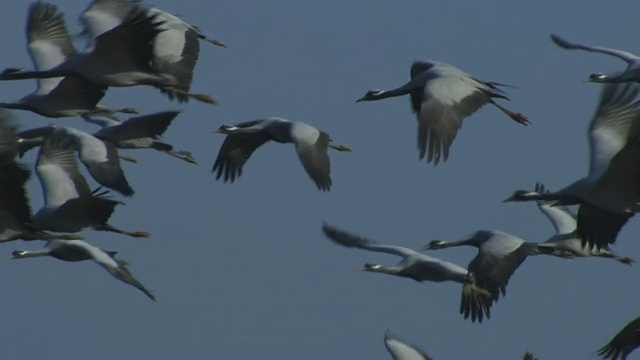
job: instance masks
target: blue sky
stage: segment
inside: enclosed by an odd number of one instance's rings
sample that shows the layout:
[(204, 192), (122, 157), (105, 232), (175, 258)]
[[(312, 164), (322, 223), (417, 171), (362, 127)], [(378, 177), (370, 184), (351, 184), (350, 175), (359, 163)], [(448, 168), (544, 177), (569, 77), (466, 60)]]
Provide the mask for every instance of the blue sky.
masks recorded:
[[(220, 105), (172, 103), (151, 87), (111, 89), (103, 101), (113, 107), (136, 107), (144, 113), (174, 109), (184, 110), (164, 136), (167, 142), (191, 151), (199, 162), (197, 167), (150, 150), (126, 152), (141, 163), (123, 165), (136, 195), (115, 211), (110, 223), (126, 229), (152, 232), (150, 239), (136, 239), (105, 233), (85, 232), (86, 240), (132, 262), (131, 272), (158, 296), (157, 304), (92, 263), (65, 263), (54, 259), (0, 260), (2, 358), (174, 359), (178, 358), (271, 359), (388, 359), (382, 340), (386, 329), (423, 348), (436, 359), (519, 359), (527, 349), (542, 359), (596, 359), (595, 351), (638, 313), (637, 268), (602, 259), (565, 260), (540, 256), (527, 259), (512, 278), (505, 297), (492, 308), (492, 319), (479, 325), (464, 320), (458, 313), (460, 285), (420, 283), (384, 275), (356, 272), (366, 261), (394, 265), (399, 258), (338, 247), (326, 240), (319, 229), (323, 221), (375, 240), (417, 248), (434, 239), (452, 240), (484, 227), (500, 229), (532, 241), (545, 241), (554, 230), (533, 204), (502, 204), (515, 189), (530, 188), (539, 180), (554, 190), (587, 173), (586, 127), (599, 96), (599, 85), (580, 83), (591, 72), (621, 69), (623, 62), (600, 55), (565, 51), (552, 44), (548, 36), (553, 31), (571, 40), (640, 52), (631, 24), (637, 22), (639, 5), (632, 0), (616, 2), (616, 8), (593, 0), (576, 4), (559, 2), (373, 0), (333, 1), (156, 1), (152, 3), (199, 26), (208, 36), (227, 42), (228, 50), (203, 43), (192, 91), (215, 95)], [(452, 148), (449, 161), (434, 167), (416, 159), (416, 123), (407, 98), (355, 104), (368, 89), (397, 87), (408, 80), (410, 63), (421, 58), (448, 62), (482, 79), (512, 84), (510, 108), (528, 115), (533, 124), (525, 128), (488, 106), (467, 119)], [(224, 136), (209, 133), (219, 125), (274, 116), (307, 122), (328, 132), (337, 143), (349, 145), (354, 153), (331, 152), (333, 185), (331, 193), (319, 192), (301, 167), (291, 145), (269, 144), (258, 150), (246, 165), (243, 177), (233, 185), (216, 182), (210, 170)], [(0, 67), (30, 66), (24, 35), (27, 2), (14, 2), (2, 12), (0, 38), (4, 48)], [(640, 257), (639, 220), (633, 219), (623, 230), (614, 249), (622, 255)], [(79, 119), (46, 119), (27, 112), (16, 112), (25, 128), (53, 123), (95, 129)], [(33, 90), (36, 81), (0, 83), (0, 101), (16, 99)], [(54, 2), (65, 12), (69, 30), (78, 31), (77, 17), (86, 4), (70, 0)], [(434, 254), (465, 267), (477, 250), (471, 248), (446, 249)], [(40, 186), (34, 178), (28, 186), (34, 210), (42, 205)], [(7, 256), (15, 249), (37, 249), (41, 244), (15, 242), (1, 246)], [(24, 159), (33, 165), (35, 153)]]

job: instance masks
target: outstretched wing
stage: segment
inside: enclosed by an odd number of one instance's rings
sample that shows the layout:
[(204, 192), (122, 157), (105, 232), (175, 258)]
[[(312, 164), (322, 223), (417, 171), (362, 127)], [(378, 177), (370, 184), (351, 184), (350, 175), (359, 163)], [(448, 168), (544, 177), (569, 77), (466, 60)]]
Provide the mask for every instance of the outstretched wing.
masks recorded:
[[(537, 200), (536, 203), (539, 209), (551, 222), (557, 234), (569, 234), (576, 230), (576, 215), (569, 209), (565, 206), (561, 205), (555, 205), (555, 201)], [(535, 189), (537, 193), (545, 194), (550, 192), (543, 184), (537, 182)]]
[(608, 343), (598, 350), (598, 355), (604, 359), (619, 360), (617, 359), (623, 360), (640, 345), (640, 317), (635, 319), (628, 324), (613, 337)]
[(386, 348), (393, 358), (395, 360), (432, 360), (432, 358), (423, 350), (417, 347), (403, 342), (393, 335), (386, 331), (384, 340)]
[(124, 141), (142, 138), (148, 138), (157, 139), (165, 132), (172, 122), (180, 112), (178, 111), (166, 111), (157, 113), (141, 116), (131, 118), (116, 126), (112, 126), (109, 131), (110, 139), (108, 140), (115, 142)]
[(481, 84), (465, 73), (449, 65), (442, 64), (430, 69), (430, 76), (425, 85), (420, 108), (417, 112), (418, 120), (418, 142), (419, 158), (423, 159), (426, 154), (428, 162), (433, 162), (436, 166), (440, 160), (446, 161), (449, 155), (449, 150), (465, 118), (472, 114), (489, 101), (490, 97), (480, 88)]
[[(76, 54), (76, 50), (68, 33), (64, 20), (63, 14), (59, 12), (56, 6), (42, 2), (36, 2), (31, 5), (29, 9), (26, 32), (28, 41), (28, 50), (36, 69), (41, 71), (48, 70), (60, 64)], [(47, 79), (38, 79), (38, 93), (48, 93), (56, 87), (63, 78), (51, 78)]]
[(616, 57), (624, 61), (629, 65), (640, 60), (638, 56), (628, 52), (604, 47), (598, 46), (592, 46), (569, 42), (569, 41), (557, 35), (553, 34), (551, 36), (552, 41), (561, 48), (569, 50), (581, 50), (600, 53)]
[(353, 234), (329, 225), (329, 224), (323, 222), (322, 230), (325, 235), (335, 243), (347, 247), (353, 247), (370, 251), (387, 253), (403, 257), (414, 255), (420, 255), (420, 254), (410, 249), (398, 246), (380, 244), (374, 241)]
[(590, 160), (589, 177), (597, 179), (604, 175), (605, 171), (609, 173), (616, 170), (622, 172), (627, 170), (616, 167), (609, 169), (615, 156), (620, 153), (629, 142), (636, 139), (640, 134), (640, 111), (638, 107), (640, 103), (637, 99), (640, 89), (639, 84), (623, 83), (621, 84), (608, 84), (603, 86), (598, 106), (590, 123), (588, 133), (590, 145)]
[(261, 131), (249, 134), (228, 134), (220, 149), (212, 169), (212, 172), (216, 173), (216, 181), (224, 176), (224, 182), (233, 182), (242, 175), (243, 166), (255, 150), (270, 140), (268, 133)]
[(76, 152), (71, 143), (71, 139), (67, 136), (55, 131), (46, 137), (40, 149), (36, 164), (36, 172), (41, 184), (46, 204), (53, 206), (59, 206), (71, 199), (89, 195), (91, 191), (86, 181), (79, 171), (76, 156)]
[(292, 124), (291, 133), (295, 146), (297, 155), (306, 171), (320, 190), (329, 191), (332, 183), (330, 175), (330, 160), (327, 152), (329, 143), (329, 135), (313, 127), (303, 123), (296, 122)]

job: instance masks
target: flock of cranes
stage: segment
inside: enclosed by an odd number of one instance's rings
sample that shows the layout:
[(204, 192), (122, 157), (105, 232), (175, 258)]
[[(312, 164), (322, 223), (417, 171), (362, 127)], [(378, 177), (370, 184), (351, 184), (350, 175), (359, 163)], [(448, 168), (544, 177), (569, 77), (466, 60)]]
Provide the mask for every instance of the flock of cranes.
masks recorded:
[[(223, 42), (208, 38), (196, 27), (171, 14), (133, 0), (93, 0), (79, 18), (84, 30), (78, 35), (87, 39), (85, 51), (77, 52), (60, 11), (53, 5), (40, 1), (31, 4), (27, 18), (27, 47), (35, 69), (9, 68), (0, 73), (0, 81), (38, 79), (36, 91), (12, 102), (0, 102), (0, 108), (30, 111), (48, 118), (79, 117), (101, 128), (92, 134), (71, 127), (54, 125), (23, 130), (6, 110), (0, 118), (0, 242), (19, 240), (45, 240), (47, 245), (37, 251), (15, 250), (10, 259), (49, 256), (68, 262), (94, 260), (115, 278), (134, 287), (154, 301), (155, 295), (133, 276), (116, 252), (95, 247), (75, 233), (88, 229), (113, 232), (134, 237), (150, 237), (149, 232), (122, 230), (108, 221), (121, 201), (114, 199), (111, 190), (129, 198), (135, 194), (119, 161), (137, 162), (135, 158), (118, 154), (118, 149), (153, 149), (192, 164), (197, 164), (192, 154), (161, 141), (161, 136), (180, 113), (176, 111), (166, 111), (119, 120), (117, 113), (138, 114), (135, 108), (112, 109), (100, 103), (109, 87), (152, 86), (166, 94), (169, 99), (184, 103), (191, 99), (215, 105), (214, 97), (190, 91), (201, 40), (226, 48)], [(398, 245), (382, 244), (324, 223), (321, 230), (331, 241), (341, 246), (396, 255), (403, 259), (392, 267), (367, 262), (361, 270), (409, 278), (419, 282), (456, 282), (462, 286), (459, 312), (474, 323), (489, 320), (493, 306), (505, 292), (513, 273), (529, 256), (548, 255), (562, 258), (591, 257), (608, 258), (627, 265), (635, 260), (611, 252), (609, 245), (615, 243), (619, 231), (640, 208), (640, 85), (639, 57), (623, 51), (572, 43), (554, 34), (552, 39), (559, 47), (607, 54), (625, 60), (628, 69), (614, 74), (592, 74), (587, 81), (604, 84), (589, 130), (591, 153), (589, 174), (558, 191), (550, 191), (539, 183), (531, 190), (517, 190), (505, 202), (535, 201), (539, 209), (551, 222), (556, 232), (544, 243), (532, 242), (498, 230), (479, 230), (455, 241), (434, 240), (425, 245), (425, 251), (468, 245), (478, 248), (478, 253), (465, 267)], [(530, 125), (528, 118), (497, 103), (498, 99), (508, 100), (502, 84), (478, 79), (447, 63), (420, 61), (411, 65), (409, 82), (393, 90), (370, 90), (357, 102), (379, 100), (408, 94), (418, 123), (417, 141), (418, 157), (436, 165), (446, 161), (463, 120), (490, 103), (518, 124)], [(268, 118), (222, 126), (213, 132), (226, 135), (212, 168), (216, 179), (234, 183), (242, 175), (244, 166), (255, 150), (269, 141), (293, 144), (302, 166), (320, 191), (329, 191), (332, 185), (329, 149), (350, 153), (350, 147), (336, 144), (327, 133), (311, 125), (278, 117)], [(640, 317), (629, 324), (598, 352), (605, 359), (625, 359), (640, 343)], [(35, 171), (42, 188), (44, 206), (32, 215), (25, 187), (32, 173), (19, 159), (29, 150), (38, 148)], [(387, 333), (383, 342), (395, 360), (431, 359), (425, 352)], [(79, 168), (78, 159), (97, 185), (93, 190)], [(579, 205), (577, 215), (565, 206)], [(528, 352), (524, 359), (534, 359)]]
[[(26, 110), (51, 118), (80, 116), (87, 121), (102, 128), (92, 134), (72, 127), (53, 125), (19, 131), (17, 121), (5, 110), (0, 118), (1, 188), (2, 229), (0, 242), (16, 240), (47, 240), (45, 248), (35, 251), (15, 250), (10, 258), (17, 259), (30, 257), (49, 256), (65, 261), (93, 260), (117, 279), (135, 287), (155, 301), (155, 295), (130, 274), (126, 261), (116, 258), (117, 252), (103, 250), (86, 242), (76, 233), (86, 229), (112, 232), (135, 237), (150, 237), (149, 232), (121, 230), (108, 222), (117, 206), (124, 203), (113, 198), (110, 189), (129, 198), (135, 194), (120, 164), (120, 159), (135, 162), (135, 158), (118, 155), (118, 149), (154, 149), (193, 164), (196, 160), (189, 151), (175, 149), (159, 139), (178, 115), (179, 111), (167, 111), (120, 120), (115, 113), (137, 113), (136, 108), (111, 109), (99, 103), (108, 88), (147, 85), (157, 87), (172, 100), (185, 102), (192, 98), (210, 104), (216, 103), (211, 96), (189, 92), (199, 52), (199, 40), (205, 40), (216, 45), (226, 47), (223, 42), (207, 38), (199, 29), (164, 11), (143, 5), (137, 1), (113, 0), (96, 0), (89, 5), (80, 18), (88, 44), (84, 51), (78, 52), (67, 29), (62, 12), (54, 5), (39, 1), (31, 4), (28, 11), (26, 31), (28, 48), (35, 70), (8, 68), (0, 74), (1, 80), (38, 79), (37, 90), (19, 100), (0, 103), (0, 108)], [(16, 159), (35, 147), (39, 149), (35, 169), (42, 191), (45, 204), (32, 215), (25, 188), (32, 172)], [(78, 160), (83, 164), (90, 176), (100, 186), (92, 190), (78, 166)]]

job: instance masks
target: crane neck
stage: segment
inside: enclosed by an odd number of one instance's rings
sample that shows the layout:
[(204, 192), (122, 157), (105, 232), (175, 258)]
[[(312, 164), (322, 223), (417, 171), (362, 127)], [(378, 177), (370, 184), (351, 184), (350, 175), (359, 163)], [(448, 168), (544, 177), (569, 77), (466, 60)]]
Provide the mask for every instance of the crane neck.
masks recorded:
[(52, 70), (40, 71), (25, 71), (7, 72), (5, 69), (5, 72), (0, 74), (0, 80), (11, 80), (34, 79), (53, 78), (60, 77), (64, 77), (70, 74), (66, 71), (62, 70), (58, 70), (50, 69)]
[(31, 251), (14, 251), (14, 253), (12, 257), (13, 259), (17, 259), (33, 257), (39, 257), (48, 256), (50, 253), (50, 249), (46, 248), (43, 248), (43, 249)]
[(382, 273), (390, 275), (398, 275), (398, 274), (402, 269), (399, 268), (395, 266), (389, 267), (384, 266), (380, 265), (378, 265), (375, 267), (365, 268), (361, 270), (363, 271), (379, 273)]
[(29, 108), (26, 104), (20, 101), (16, 101), (14, 102), (0, 102), (0, 108), (12, 109), (23, 110), (28, 110)]

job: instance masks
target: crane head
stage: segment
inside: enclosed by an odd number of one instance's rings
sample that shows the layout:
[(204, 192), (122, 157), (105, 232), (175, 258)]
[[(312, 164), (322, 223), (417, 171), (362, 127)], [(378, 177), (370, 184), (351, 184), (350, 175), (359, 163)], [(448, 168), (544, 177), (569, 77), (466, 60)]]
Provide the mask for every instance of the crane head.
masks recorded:
[(383, 90), (375, 89), (373, 90), (371, 90), (367, 91), (363, 97), (357, 100), (356, 101), (356, 102), (367, 101), (375, 100), (384, 92)]
[(438, 240), (432, 240), (431, 242), (424, 247), (424, 249), (431, 250), (440, 249), (445, 247), (446, 243), (446, 241)]
[(379, 264), (371, 263), (366, 263), (362, 268), (357, 271), (374, 271), (380, 268), (381, 267)]

